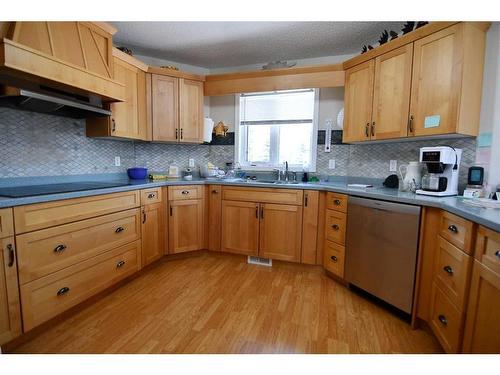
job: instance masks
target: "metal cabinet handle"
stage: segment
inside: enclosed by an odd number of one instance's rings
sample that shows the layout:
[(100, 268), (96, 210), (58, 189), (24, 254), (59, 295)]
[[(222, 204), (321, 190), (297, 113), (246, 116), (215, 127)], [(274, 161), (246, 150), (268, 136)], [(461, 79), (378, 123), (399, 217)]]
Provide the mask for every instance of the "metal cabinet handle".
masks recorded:
[(409, 117), (408, 124), (408, 128), (410, 133), (413, 133), (414, 129), (413, 128), (413, 119), (414, 119), (413, 115), (410, 115)]
[(308, 195), (306, 192), (304, 199), (304, 206), (307, 207), (308, 205)]
[(8, 256), (9, 258), (7, 266), (9, 267), (13, 267), (15, 259), (14, 248), (15, 247), (11, 244), (8, 244), (7, 247), (6, 247), (9, 254)]
[(334, 230), (339, 230), (340, 228), (337, 224), (333, 224), (332, 227)]
[(112, 132), (115, 132), (116, 130), (116, 123), (114, 118), (112, 118)]
[(371, 131), (371, 135), (374, 136), (375, 136), (375, 122), (372, 122)]
[(338, 260), (339, 259), (335, 256), (333, 255), (330, 257), (333, 262), (337, 262)]
[(122, 260), (121, 259), (118, 263), (117, 261), (116, 268), (120, 268), (124, 266), (126, 262)]
[(448, 230), (456, 234), (457, 232), (458, 234), (458, 229), (455, 225), (451, 224), (453, 225), (448, 226)]
[(183, 128), (181, 128), (180, 131), (180, 138), (182, 141), (183, 137)]
[(445, 267), (444, 265), (443, 270), (446, 272), (451, 275), (453, 275), (454, 272), (452, 267), (448, 265), (446, 266)]
[(213, 194), (218, 194), (218, 190), (214, 189), (210, 192)]
[(147, 219), (145, 210), (143, 210), (142, 213), (143, 217), (142, 221), (143, 225), (146, 221), (146, 217)]
[(440, 322), (441, 323), (446, 326), (448, 322), (447, 321), (446, 317), (444, 315), (440, 315), (439, 314), (438, 319)]
[(124, 228), (120, 226), (121, 227), (119, 227), (115, 229), (115, 233), (119, 233), (125, 230)]
[(57, 292), (57, 296), (62, 296), (64, 295), (70, 291), (70, 288), (68, 287), (62, 287), (64, 288), (60, 288)]
[(368, 138), (370, 134), (369, 132), (370, 124), (369, 121), (366, 125), (365, 130), (365, 134), (367, 138)]
[(341, 201), (338, 199), (336, 199), (332, 202), (336, 205), (341, 205)]
[(185, 190), (184, 189), (181, 193), (181, 194), (186, 195), (190, 194), (189, 193), (189, 191)]
[(156, 197), (156, 194), (154, 193), (149, 193), (147, 197), (148, 199), (152, 199)]
[(171, 205), (169, 209), (170, 212), (170, 216), (173, 216), (173, 208)]
[(499, 250), (495, 252), (495, 256), (499, 257), (500, 259), (500, 250)]
[(257, 206), (259, 205), (255, 206), (255, 215), (258, 220), (259, 216), (259, 206)]
[(56, 253), (60, 253), (64, 252), (67, 247), (67, 246), (63, 244), (60, 244), (56, 246), (53, 251)]

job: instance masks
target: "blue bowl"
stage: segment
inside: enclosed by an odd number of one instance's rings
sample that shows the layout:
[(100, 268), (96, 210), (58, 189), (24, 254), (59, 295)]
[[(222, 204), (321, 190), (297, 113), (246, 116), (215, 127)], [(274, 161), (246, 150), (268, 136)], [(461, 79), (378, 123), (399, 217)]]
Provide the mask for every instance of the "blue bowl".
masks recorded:
[(130, 179), (146, 179), (148, 175), (148, 170), (147, 168), (143, 168), (138, 167), (134, 168), (131, 168), (127, 169), (127, 172)]

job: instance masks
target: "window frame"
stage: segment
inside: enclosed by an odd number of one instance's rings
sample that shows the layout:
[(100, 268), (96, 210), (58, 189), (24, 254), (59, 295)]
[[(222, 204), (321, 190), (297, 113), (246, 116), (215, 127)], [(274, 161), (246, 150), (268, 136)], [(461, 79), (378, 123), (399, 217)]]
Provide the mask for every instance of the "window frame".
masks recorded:
[[(258, 164), (252, 165), (242, 162), (240, 146), (247, 142), (247, 134), (242, 134), (240, 122), (240, 99), (242, 94), (235, 94), (235, 138), (234, 157), (235, 163), (238, 163), (242, 169), (252, 171), (272, 171), (279, 167), (283, 167), (280, 165)], [(311, 160), (309, 168), (303, 168), (302, 166), (290, 165), (288, 170), (300, 172), (304, 170), (307, 172), (316, 172), (317, 146), (317, 142), (319, 122), (319, 89), (315, 88), (313, 89), (314, 95), (314, 104), (312, 128), (311, 147)], [(271, 156), (279, 148), (278, 137), (271, 135)], [(274, 92), (287, 91), (294, 91), (292, 90), (278, 90)], [(255, 95), (259, 93), (251, 93)]]

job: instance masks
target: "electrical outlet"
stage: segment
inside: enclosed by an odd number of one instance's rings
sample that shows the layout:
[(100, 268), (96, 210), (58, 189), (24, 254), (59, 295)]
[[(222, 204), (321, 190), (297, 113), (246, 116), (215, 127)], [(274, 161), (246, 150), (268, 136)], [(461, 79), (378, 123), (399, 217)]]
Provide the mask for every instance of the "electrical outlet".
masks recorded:
[(193, 168), (195, 166), (194, 159), (192, 158), (189, 159), (189, 165), (187, 165), (191, 168)]
[(396, 172), (397, 170), (397, 160), (390, 160), (390, 164), (389, 171), (392, 172)]
[(329, 162), (329, 169), (335, 169), (336, 167), (336, 161), (334, 159), (330, 159)]
[(114, 165), (118, 167), (119, 166), (121, 166), (121, 158), (119, 156), (115, 156), (114, 161)]

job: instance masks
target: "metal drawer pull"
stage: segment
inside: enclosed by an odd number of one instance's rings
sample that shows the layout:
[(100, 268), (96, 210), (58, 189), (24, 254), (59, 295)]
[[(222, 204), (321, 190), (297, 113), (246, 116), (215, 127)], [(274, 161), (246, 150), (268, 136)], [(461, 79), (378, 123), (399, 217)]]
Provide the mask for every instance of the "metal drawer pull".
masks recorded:
[(14, 248), (12, 244), (8, 244), (7, 246), (7, 250), (9, 253), (9, 260), (7, 265), (8, 267), (12, 267), (14, 264), (15, 259), (14, 252)]
[(142, 212), (143, 220), (142, 218), (142, 223), (143, 225), (146, 221), (146, 213), (144, 209)]
[(337, 262), (338, 260), (336, 256), (333, 255), (330, 257), (333, 262)]
[(447, 321), (446, 317), (444, 315), (440, 315), (439, 314), (438, 319), (440, 322), (441, 323), (446, 326), (448, 322)]
[(458, 233), (458, 228), (454, 225), (453, 224), (449, 226), (448, 229), (450, 231), (454, 233)]
[(60, 289), (59, 289), (57, 293), (57, 296), (62, 296), (69, 292), (70, 290), (70, 288), (68, 287), (64, 287)]
[(495, 252), (495, 256), (499, 257), (500, 259), (500, 250), (499, 250)]
[(372, 122), (371, 133), (372, 136), (375, 136), (375, 122)]
[(190, 194), (189, 193), (189, 191), (185, 190), (184, 190), (180, 193), (184, 195)]
[(214, 189), (213, 191), (212, 189), (212, 194), (218, 194), (218, 191)]
[(116, 124), (115, 119), (110, 120), (112, 121), (112, 132), (115, 132), (116, 130)]
[(446, 266), (445, 267), (444, 265), (443, 270), (446, 272), (451, 275), (453, 275), (454, 272), (452, 267), (448, 265)]
[(365, 129), (365, 133), (366, 137), (369, 137), (370, 133), (369, 134), (370, 123), (367, 123)]
[(151, 193), (149, 194), (148, 195), (148, 199), (152, 199), (156, 197), (156, 194), (155, 193)]
[(119, 233), (125, 230), (124, 228), (120, 226), (121, 227), (116, 228), (115, 233)]
[(67, 246), (63, 244), (59, 244), (61, 245), (57, 245), (54, 249), (55, 254), (56, 253), (60, 253), (64, 252), (64, 251), (67, 247)]
[(337, 224), (333, 224), (332, 227), (334, 230), (339, 230), (340, 228)]
[(120, 261), (116, 264), (116, 268), (120, 268), (124, 266), (126, 262), (122, 260)]
[(338, 199), (336, 199), (332, 202), (336, 205), (341, 205), (341, 201)]

